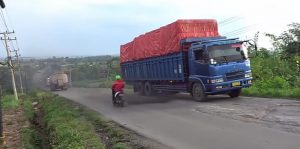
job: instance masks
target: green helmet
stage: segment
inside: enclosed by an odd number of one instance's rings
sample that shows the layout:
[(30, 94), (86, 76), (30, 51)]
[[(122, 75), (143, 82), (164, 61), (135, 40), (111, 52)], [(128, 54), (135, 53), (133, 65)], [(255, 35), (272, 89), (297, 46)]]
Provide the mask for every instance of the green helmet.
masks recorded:
[(121, 78), (121, 76), (120, 75), (116, 75), (115, 78), (116, 80), (120, 80)]

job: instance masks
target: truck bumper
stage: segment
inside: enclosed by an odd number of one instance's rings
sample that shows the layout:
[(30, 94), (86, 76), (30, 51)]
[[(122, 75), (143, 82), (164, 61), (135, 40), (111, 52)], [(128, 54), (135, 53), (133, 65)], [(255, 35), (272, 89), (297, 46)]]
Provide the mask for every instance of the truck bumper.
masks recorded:
[(225, 82), (213, 84), (206, 84), (206, 91), (205, 93), (209, 95), (220, 94), (227, 93), (233, 90), (243, 88), (250, 87), (252, 84), (252, 78), (249, 78), (245, 79), (236, 80)]

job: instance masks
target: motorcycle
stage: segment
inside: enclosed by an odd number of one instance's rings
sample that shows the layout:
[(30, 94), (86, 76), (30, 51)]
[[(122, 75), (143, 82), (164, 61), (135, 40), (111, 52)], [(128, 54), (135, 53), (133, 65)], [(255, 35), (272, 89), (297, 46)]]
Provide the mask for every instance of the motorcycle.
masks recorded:
[(113, 105), (115, 106), (124, 107), (125, 103), (125, 100), (123, 99), (124, 93), (121, 91), (119, 91), (114, 94)]

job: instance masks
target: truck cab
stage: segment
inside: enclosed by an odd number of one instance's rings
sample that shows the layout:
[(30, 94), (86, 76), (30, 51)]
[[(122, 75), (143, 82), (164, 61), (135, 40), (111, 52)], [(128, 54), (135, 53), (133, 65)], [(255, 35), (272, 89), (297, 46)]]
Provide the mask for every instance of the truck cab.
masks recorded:
[(251, 86), (252, 81), (252, 77), (250, 65), (250, 61), (247, 54), (247, 50), (244, 45), (246, 41), (241, 41), (237, 38), (231, 39), (227, 39), (224, 37), (219, 37), (217, 38), (197, 38), (187, 39), (182, 41), (182, 45), (189, 45), (188, 56), (188, 74), (189, 90), (195, 99), (200, 101), (204, 99), (207, 95), (222, 94), (229, 94), (230, 97), (235, 97), (239, 96), (242, 88)]

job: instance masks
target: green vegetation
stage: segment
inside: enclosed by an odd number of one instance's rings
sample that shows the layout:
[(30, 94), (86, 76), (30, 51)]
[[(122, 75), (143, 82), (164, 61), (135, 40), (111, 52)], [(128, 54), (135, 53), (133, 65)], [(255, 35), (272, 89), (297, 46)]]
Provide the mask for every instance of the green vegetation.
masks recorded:
[[(24, 59), (22, 62), (22, 69), (21, 67), (22, 74), (19, 74), (19, 72), (17, 71), (15, 71), (15, 78), (19, 78), (20, 75), (21, 75), (23, 79), (23, 86), (26, 90), (24, 91), (29, 91), (32, 87), (32, 82), (34, 74), (39, 67), (37, 66), (41, 66), (37, 64), (41, 63), (35, 60), (28, 60)], [(11, 73), (7, 65), (4, 65), (4, 66), (0, 64), (0, 90), (4, 91), (2, 92), (4, 93), (11, 94), (13, 93), (11, 79)], [(19, 88), (20, 85), (18, 79), (17, 79), (16, 84)], [(14, 63), (14, 67), (18, 65)], [(0, 62), (2, 62), (1, 60)]]
[(119, 57), (98, 57), (92, 58), (94, 57), (88, 57), (90, 58), (74, 59), (69, 60), (66, 62), (73, 62), (72, 65), (65, 69), (70, 69), (72, 72), (72, 79), (73, 81), (92, 80), (96, 80), (100, 79), (104, 80), (109, 77), (120, 73)]
[(41, 105), (44, 115), (44, 120), (46, 124), (47, 128), (46, 128), (49, 133), (49, 140), (51, 144), (52, 148), (75, 148), (79, 149), (82, 148), (95, 148), (100, 149), (106, 147), (100, 142), (95, 130), (94, 126), (83, 117), (80, 114), (78, 108), (70, 106), (62, 97), (54, 96), (51, 94), (36, 92), (35, 96), (37, 100)]
[[(14, 125), (14, 127), (9, 128), (12, 129), (16, 129), (20, 128), (20, 129), (21, 148), (32, 149), (36, 149), (41, 148), (41, 143), (40, 136), (37, 130), (36, 130), (29, 125), (29, 121), (32, 121), (34, 116), (34, 112), (33, 107), (31, 101), (28, 97), (29, 96), (22, 96), (17, 100), (16, 101), (13, 95), (7, 95), (3, 97), (2, 103), (4, 110), (3, 109), (3, 114), (9, 113), (7, 114), (15, 116), (13, 118), (16, 120), (10, 120), (13, 121), (17, 120), (17, 121)], [(24, 115), (21, 114), (24, 109)], [(7, 132), (12, 131), (10, 130), (6, 130)], [(3, 128), (6, 129), (8, 128)]]
[(42, 142), (40, 138), (40, 136), (37, 130), (36, 130), (32, 128), (22, 128), (21, 131), (21, 148), (28, 149), (37, 149), (41, 148), (41, 142)]
[[(36, 149), (42, 148), (42, 142), (41, 135), (34, 126), (30, 124), (29, 126), (23, 127), (21, 129), (21, 148)], [(32, 104), (32, 99), (28, 96), (22, 96), (19, 100), (23, 108), (24, 112), (24, 116), (27, 122), (32, 123), (34, 120), (35, 113), (34, 108)]]
[(110, 87), (111, 83), (112, 83), (111, 78), (120, 73), (119, 57), (109, 56), (95, 56), (91, 57), (87, 57), (67, 58), (69, 57), (61, 58), (55, 58), (42, 60), (48, 65), (50, 69), (50, 71), (46, 72), (48, 76), (49, 76), (55, 72), (59, 71), (63, 71), (68, 75), (71, 80), (74, 87), (85, 87), (89, 88), (102, 87)]
[[(47, 132), (49, 132), (49, 140), (51, 144), (52, 148), (102, 148), (125, 149), (130, 149), (129, 140), (124, 138), (129, 135), (127, 134), (115, 124), (109, 121), (105, 120), (97, 113), (81, 106), (66, 99), (46, 92), (40, 91), (35, 91), (33, 96), (34, 96), (41, 107), (45, 123), (47, 127)], [(103, 142), (104, 144), (101, 143), (101, 139)]]
[(26, 119), (29, 119), (27, 120), (32, 121), (34, 117), (34, 113), (35, 115), (34, 110), (32, 105), (32, 101), (29, 99), (25, 100), (23, 102), (24, 111)]
[[(64, 98), (50, 93), (37, 90), (30, 96), (22, 96), (18, 102), (12, 98), (14, 96), (5, 96), (4, 100), (2, 100), (3, 104), (7, 110), (16, 111), (24, 110), (23, 119), (25, 120), (20, 123), (21, 132), (20, 130), (21, 148), (37, 149), (46, 147), (68, 149), (74, 148), (79, 149), (92, 148), (99, 149), (103, 148), (122, 149), (130, 149), (130, 141), (126, 138), (127, 134), (115, 124), (102, 118), (98, 113), (87, 109)], [(17, 110), (9, 110), (11, 109), (19, 109)]]
[(2, 101), (2, 105), (4, 109), (14, 109), (18, 107), (19, 105), (19, 101), (14, 99), (14, 96), (12, 95), (7, 95), (3, 97)]
[(250, 49), (250, 55), (252, 55), (251, 63), (254, 82), (253, 86), (249, 88), (244, 90), (244, 95), (254, 96), (275, 97), (283, 97), (300, 98), (300, 54), (300, 24), (293, 24), (289, 25), (290, 28), (279, 36), (278, 37), (274, 35), (270, 34), (265, 34), (271, 39), (273, 43), (273, 47), (272, 51), (262, 48), (257, 51)]
[(94, 126), (97, 126), (101, 128), (102, 134), (103, 135), (108, 138), (109, 138), (109, 145), (112, 146), (113, 149), (130, 149), (129, 145), (125, 143), (128, 143), (128, 141), (124, 141), (125, 136), (128, 136), (128, 134), (119, 128), (117, 128), (119, 127), (113, 124), (115, 123), (111, 123), (105, 120), (103, 120), (103, 118), (99, 116), (99, 114), (93, 111), (84, 108), (80, 108), (81, 112), (86, 118), (88, 120), (93, 123)]
[(116, 144), (115, 144), (111, 147), (114, 149), (129, 149), (125, 143), (118, 143)]

